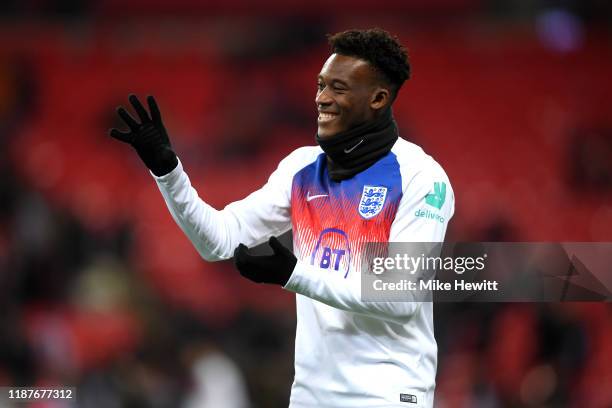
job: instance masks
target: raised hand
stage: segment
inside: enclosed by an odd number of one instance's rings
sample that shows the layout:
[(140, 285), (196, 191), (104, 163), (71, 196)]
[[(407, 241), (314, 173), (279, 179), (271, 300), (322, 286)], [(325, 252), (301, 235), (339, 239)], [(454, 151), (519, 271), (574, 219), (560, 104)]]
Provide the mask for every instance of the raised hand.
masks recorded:
[(122, 107), (117, 107), (117, 113), (128, 127), (129, 131), (123, 132), (117, 129), (110, 129), (109, 133), (111, 137), (131, 145), (136, 151), (145, 164), (157, 177), (168, 173), (174, 169), (178, 163), (176, 155), (172, 149), (170, 141), (162, 121), (160, 112), (156, 102), (153, 96), (148, 96), (147, 98), (150, 114), (149, 114), (135, 95), (131, 94), (129, 100), (140, 119), (140, 123), (130, 115), (128, 111)]

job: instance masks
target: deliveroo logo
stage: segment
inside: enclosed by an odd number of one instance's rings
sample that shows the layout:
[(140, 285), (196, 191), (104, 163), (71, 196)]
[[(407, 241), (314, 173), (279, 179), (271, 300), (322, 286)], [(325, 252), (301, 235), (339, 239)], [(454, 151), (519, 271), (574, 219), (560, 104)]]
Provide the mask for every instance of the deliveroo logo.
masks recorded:
[(440, 210), (445, 201), (446, 193), (446, 186), (445, 182), (434, 182), (434, 192), (426, 195), (425, 199), (427, 204)]
[[(446, 195), (446, 186), (445, 182), (434, 182), (434, 186), (433, 193), (430, 193), (425, 196), (425, 203), (440, 211), (445, 201)], [(435, 220), (443, 224), (445, 221), (444, 217), (437, 211), (422, 208), (416, 210), (415, 215), (417, 217)]]

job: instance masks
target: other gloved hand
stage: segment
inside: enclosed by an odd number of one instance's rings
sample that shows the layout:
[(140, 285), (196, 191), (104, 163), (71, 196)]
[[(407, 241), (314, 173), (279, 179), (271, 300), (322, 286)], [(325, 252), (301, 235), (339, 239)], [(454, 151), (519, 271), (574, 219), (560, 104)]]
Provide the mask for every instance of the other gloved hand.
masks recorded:
[(162, 122), (160, 112), (155, 100), (152, 95), (147, 97), (150, 113), (149, 115), (136, 96), (131, 94), (129, 100), (139, 117), (141, 122), (139, 123), (122, 107), (118, 107), (117, 112), (121, 118), (129, 128), (129, 132), (122, 132), (116, 129), (110, 129), (110, 136), (123, 142), (130, 144), (136, 151), (147, 167), (157, 176), (161, 176), (170, 172), (177, 166), (178, 160), (173, 150), (165, 128)]
[(277, 284), (283, 286), (287, 283), (297, 263), (297, 259), (291, 251), (280, 243), (276, 237), (271, 237), (268, 242), (275, 254), (267, 256), (256, 256), (249, 254), (249, 250), (244, 244), (240, 244), (236, 249), (234, 253), (234, 262), (241, 275), (257, 283), (268, 283)]

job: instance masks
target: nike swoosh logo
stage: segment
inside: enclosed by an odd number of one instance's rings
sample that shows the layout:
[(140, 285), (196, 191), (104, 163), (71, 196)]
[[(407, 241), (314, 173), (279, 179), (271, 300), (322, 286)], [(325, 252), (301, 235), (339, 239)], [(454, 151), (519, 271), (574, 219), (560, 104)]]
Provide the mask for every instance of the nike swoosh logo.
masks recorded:
[(328, 196), (328, 194), (324, 194), (314, 195), (311, 196), (309, 191), (308, 191), (306, 199), (307, 202), (317, 198), (326, 197)]
[(345, 154), (349, 154), (350, 153), (358, 147), (364, 140), (365, 139), (361, 139), (359, 142), (352, 147), (350, 148), (345, 148), (344, 151)]

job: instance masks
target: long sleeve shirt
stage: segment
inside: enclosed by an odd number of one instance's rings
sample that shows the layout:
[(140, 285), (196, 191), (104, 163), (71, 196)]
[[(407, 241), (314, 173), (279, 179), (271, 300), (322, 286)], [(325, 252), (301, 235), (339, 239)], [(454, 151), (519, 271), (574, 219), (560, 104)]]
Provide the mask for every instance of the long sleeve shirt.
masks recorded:
[(439, 164), (418, 146), (399, 138), (389, 153), (370, 167), (351, 178), (337, 182), (329, 178), (326, 163), (327, 157), (318, 146), (303, 147), (294, 151), (281, 161), (264, 186), (243, 199), (228, 205), (222, 210), (215, 210), (198, 196), (180, 162), (172, 172), (155, 179), (172, 216), (205, 260), (214, 261), (230, 258), (240, 242), (252, 247), (292, 229), (295, 254), (299, 261), (284, 289), (296, 293), (297, 325), (295, 351), (295, 376), (290, 399), (290, 407), (432, 407), (437, 359), (437, 348), (433, 331), (433, 312), (431, 302), (422, 301), (390, 302), (363, 302), (361, 295), (361, 252), (367, 243), (412, 242), (442, 242), (450, 219), (454, 212), (454, 194), (447, 176)]

